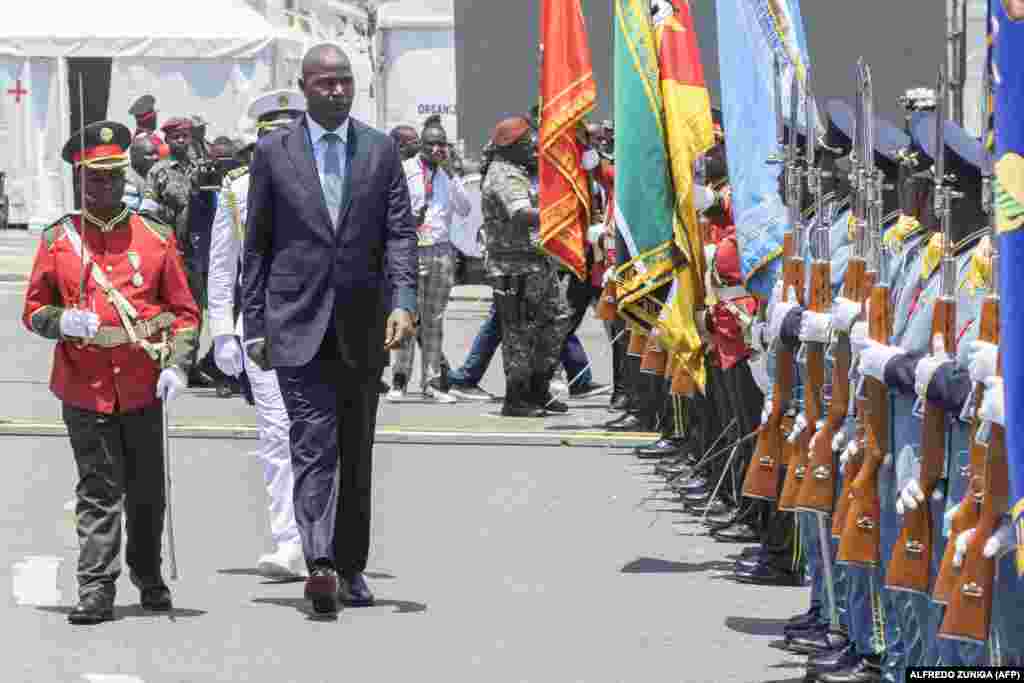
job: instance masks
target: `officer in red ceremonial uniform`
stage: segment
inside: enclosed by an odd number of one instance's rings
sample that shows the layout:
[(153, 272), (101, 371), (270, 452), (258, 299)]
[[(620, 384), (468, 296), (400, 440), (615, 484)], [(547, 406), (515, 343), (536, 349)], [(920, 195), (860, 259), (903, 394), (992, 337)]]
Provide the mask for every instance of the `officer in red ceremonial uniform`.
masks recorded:
[(172, 597), (161, 576), (161, 541), (165, 509), (162, 404), (184, 389), (188, 359), (197, 341), (198, 309), (192, 298), (171, 227), (130, 211), (122, 204), (131, 132), (121, 124), (105, 121), (91, 124), (68, 140), (62, 157), (75, 167), (75, 179), (82, 198), (82, 213), (65, 216), (45, 230), (37, 252), (26, 296), (23, 321), (30, 331), (56, 342), (50, 388), (61, 401), (78, 472), (76, 516), (80, 548), (78, 567), (79, 604), (68, 616), (70, 623), (91, 624), (112, 619), (116, 581), (120, 573), (121, 523), (122, 506), (127, 515), (127, 560), (133, 583), (139, 588), (143, 609), (170, 610)]

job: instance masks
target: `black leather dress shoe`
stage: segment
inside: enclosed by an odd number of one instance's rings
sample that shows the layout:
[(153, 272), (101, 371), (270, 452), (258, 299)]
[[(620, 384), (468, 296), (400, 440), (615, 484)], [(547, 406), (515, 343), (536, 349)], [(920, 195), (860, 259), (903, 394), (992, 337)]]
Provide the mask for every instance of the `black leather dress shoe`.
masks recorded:
[(757, 542), (760, 538), (758, 531), (748, 524), (744, 522), (740, 522), (729, 527), (712, 533), (712, 536), (716, 541), (730, 543), (750, 543)]
[(543, 417), (547, 415), (546, 411), (536, 406), (523, 401), (515, 401), (511, 402), (506, 399), (502, 406), (501, 415), (505, 417), (514, 417), (519, 418), (526, 417), (530, 418)]
[(372, 606), (375, 601), (374, 596), (367, 584), (362, 573), (357, 573), (349, 577), (341, 577), (339, 583), (339, 597), (344, 605), (354, 607), (363, 607)]
[(609, 410), (615, 412), (627, 410), (630, 404), (629, 394), (622, 392), (615, 392), (614, 391), (609, 403)]
[(550, 413), (565, 414), (569, 412), (569, 405), (549, 395), (548, 397), (539, 399), (535, 404), (540, 409)]
[(320, 565), (313, 568), (308, 579), (306, 580), (304, 592), (305, 598), (311, 601), (315, 612), (321, 615), (330, 615), (338, 613), (339, 583), (337, 573), (333, 568)]
[(708, 486), (708, 482), (704, 477), (698, 476), (692, 476), (680, 479), (673, 483), (672, 488), (681, 493), (686, 493), (699, 490), (706, 490)]
[(635, 453), (639, 458), (648, 459), (656, 459), (674, 456), (682, 450), (683, 442), (668, 438), (660, 438), (652, 444), (641, 446), (635, 449)]
[(748, 571), (737, 571), (734, 575), (739, 582), (761, 585), (784, 586), (803, 586), (803, 580), (801, 576), (794, 572), (782, 570), (767, 564), (762, 563)]
[(69, 613), (67, 618), (69, 623), (77, 625), (93, 625), (114, 619), (113, 597), (100, 591), (96, 591), (82, 597), (74, 609)]
[(792, 626), (805, 625), (818, 622), (820, 614), (820, 607), (816, 606), (811, 606), (806, 612), (796, 615), (787, 619), (787, 627)]
[(860, 659), (851, 642), (846, 647), (811, 657), (807, 660), (807, 677), (812, 678), (825, 673), (830, 673), (853, 667)]
[(861, 657), (853, 666), (832, 672), (819, 675), (817, 680), (823, 683), (874, 683), (882, 680), (881, 671), (881, 660), (877, 657)]
[(129, 575), (132, 583), (140, 592), (140, 604), (143, 609), (154, 611), (167, 611), (172, 609), (172, 603), (171, 592), (162, 577), (141, 577), (133, 571)]
[(710, 499), (702, 503), (688, 507), (690, 512), (697, 515), (722, 515), (731, 513), (734, 509), (731, 505), (720, 498)]
[(642, 432), (647, 431), (645, 422), (635, 415), (627, 414), (626, 418), (620, 421), (616, 421), (606, 424), (605, 428), (610, 431), (635, 432)]
[(697, 506), (702, 504), (710, 497), (710, 491), (706, 489), (699, 489), (688, 493), (683, 493), (680, 495), (680, 499), (683, 504), (689, 507)]
[(825, 630), (823, 631), (809, 631), (805, 634), (786, 639), (786, 648), (792, 652), (811, 655), (825, 654), (835, 650), (844, 648), (850, 643), (847, 634), (833, 631)]

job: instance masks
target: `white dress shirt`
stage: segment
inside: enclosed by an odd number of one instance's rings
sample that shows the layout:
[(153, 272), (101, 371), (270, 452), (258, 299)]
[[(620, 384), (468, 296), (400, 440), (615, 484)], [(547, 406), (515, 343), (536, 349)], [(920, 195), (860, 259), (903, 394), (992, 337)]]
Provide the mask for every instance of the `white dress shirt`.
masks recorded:
[(472, 202), (460, 178), (452, 178), (439, 166), (432, 172), (418, 155), (402, 163), (410, 195), (411, 210), (414, 218), (418, 220), (426, 199), (427, 172), (433, 174), (432, 197), (426, 211), (423, 224), (417, 227), (419, 246), (425, 246), (450, 242), (450, 229), (454, 214), (464, 217), (468, 216), (472, 210)]
[(337, 148), (340, 159), (340, 165), (343, 188), (347, 170), (347, 160), (346, 149), (348, 142), (349, 119), (347, 118), (335, 131), (328, 131), (310, 117), (307, 112), (306, 117), (315, 161), (322, 188), (324, 183), (324, 171), (328, 142), (322, 138), (330, 132), (334, 132), (341, 138)]

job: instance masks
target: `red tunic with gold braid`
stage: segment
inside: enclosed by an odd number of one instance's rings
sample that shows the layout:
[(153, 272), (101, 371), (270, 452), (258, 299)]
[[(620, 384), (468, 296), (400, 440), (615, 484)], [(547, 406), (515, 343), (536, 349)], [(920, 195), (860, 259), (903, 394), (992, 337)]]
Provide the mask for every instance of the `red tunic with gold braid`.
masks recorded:
[[(100, 318), (100, 332), (92, 342), (62, 336), (59, 319), (66, 308), (79, 306), (83, 262), (73, 240), (81, 234), (81, 215), (68, 215), (45, 230), (37, 252), (25, 300), (23, 322), (30, 331), (56, 341), (50, 388), (61, 401), (80, 408), (108, 414), (138, 411), (156, 402), (156, 384), (161, 368), (139, 344), (118, 341), (126, 335), (121, 316), (87, 266), (81, 303)], [(169, 364), (187, 371), (188, 357), (197, 340), (199, 310), (190, 291), (171, 227), (133, 213), (105, 232), (86, 220), (85, 245), (91, 259), (103, 272), (110, 285), (126, 298), (139, 314), (134, 329), (144, 329), (161, 314), (170, 338)], [(160, 331), (148, 337), (151, 342), (161, 341)]]

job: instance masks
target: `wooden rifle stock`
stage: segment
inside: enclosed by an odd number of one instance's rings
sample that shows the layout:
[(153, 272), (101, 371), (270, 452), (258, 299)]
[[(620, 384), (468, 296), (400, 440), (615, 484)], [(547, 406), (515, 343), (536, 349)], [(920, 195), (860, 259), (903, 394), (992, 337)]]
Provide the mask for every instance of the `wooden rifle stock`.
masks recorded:
[[(921, 435), (921, 446), (922, 456), (919, 483), (925, 499), (915, 510), (904, 510), (904, 523), (894, 549), (886, 575), (886, 586), (891, 589), (928, 594), (930, 587), (934, 522), (932, 518), (930, 501), (944, 470), (947, 414), (943, 407), (932, 402), (926, 402)], [(931, 338), (942, 335), (947, 353), (955, 357), (955, 325), (956, 313), (954, 300), (941, 297), (934, 303)]]
[(646, 349), (649, 335), (647, 331), (636, 328), (631, 331), (627, 351), (627, 355), (641, 358)]
[(979, 642), (987, 641), (990, 628), (996, 558), (984, 558), (983, 551), (985, 544), (998, 528), (1000, 519), (1007, 507), (1009, 496), (1008, 470), (1005, 449), (1005, 436), (1002, 426), (992, 424), (985, 478), (984, 497), (974, 535), (969, 544), (959, 578), (951, 595), (939, 633), (944, 637)]
[[(984, 488), (985, 463), (987, 455), (987, 447), (978, 443), (975, 438), (981, 423), (977, 414), (984, 396), (984, 383), (975, 383), (972, 394), (973, 402), (971, 413), (973, 417), (970, 444), (969, 469), (964, 473), (969, 479), (967, 491), (952, 519), (950, 536), (942, 560), (932, 597), (935, 602), (948, 605), (954, 588), (960, 574), (960, 570), (952, 565), (955, 554), (955, 539), (963, 532), (976, 526), (978, 522)], [(998, 297), (989, 295), (983, 303), (980, 317), (979, 340), (998, 345), (999, 339), (999, 320), (1000, 314)]]
[[(884, 460), (889, 442), (889, 402), (888, 389), (885, 384), (873, 378), (864, 378), (866, 398), (861, 405), (864, 412), (864, 431), (863, 464), (850, 488), (853, 497), (840, 541), (838, 561), (863, 565), (877, 565), (880, 560), (880, 503), (878, 491), (878, 471)], [(886, 344), (891, 336), (892, 324), (889, 302), (889, 290), (887, 286), (875, 286), (870, 295), (869, 337)]]
[[(750, 498), (774, 501), (778, 496), (778, 482), (784, 439), (781, 427), (786, 407), (791, 400), (794, 381), (794, 354), (781, 348), (777, 354), (772, 399), (772, 409), (765, 423), (760, 426), (754, 454), (748, 465), (743, 484), (742, 494)], [(783, 269), (784, 295), (795, 280), (793, 268), (795, 245), (793, 232), (784, 233), (783, 251)]]
[[(838, 339), (833, 351), (832, 394), (828, 407), (828, 414), (820, 434), (815, 442), (815, 447), (809, 455), (808, 470), (811, 476), (806, 476), (797, 498), (797, 508), (806, 510), (832, 514), (835, 502), (836, 457), (832, 449), (832, 442), (836, 434), (842, 430), (848, 411), (850, 392), (849, 374), (851, 361), (851, 352), (848, 338)], [(863, 302), (867, 292), (864, 287), (866, 263), (862, 258), (850, 259), (844, 283), (843, 296), (854, 301)]]
[[(805, 413), (806, 425), (793, 442), (788, 441), (787, 434), (782, 435), (784, 450), (788, 451), (786, 477), (776, 507), (781, 511), (793, 511), (803, 478), (807, 468), (806, 457), (809, 447), (809, 443), (814, 424), (806, 410), (806, 406), (814, 401), (807, 401), (809, 387), (805, 385)], [(801, 255), (796, 255), (792, 258), (793, 288), (799, 300), (803, 304), (803, 291), (805, 279), (805, 263)], [(823, 357), (822, 359), (820, 379), (818, 385), (820, 393), (820, 386), (823, 381)], [(790, 367), (795, 363), (794, 354), (788, 353)], [(788, 283), (784, 291), (790, 291)]]
[(617, 309), (617, 288), (614, 280), (610, 280), (601, 293), (595, 312), (598, 319), (604, 321), (610, 322), (616, 320), (618, 316)]

